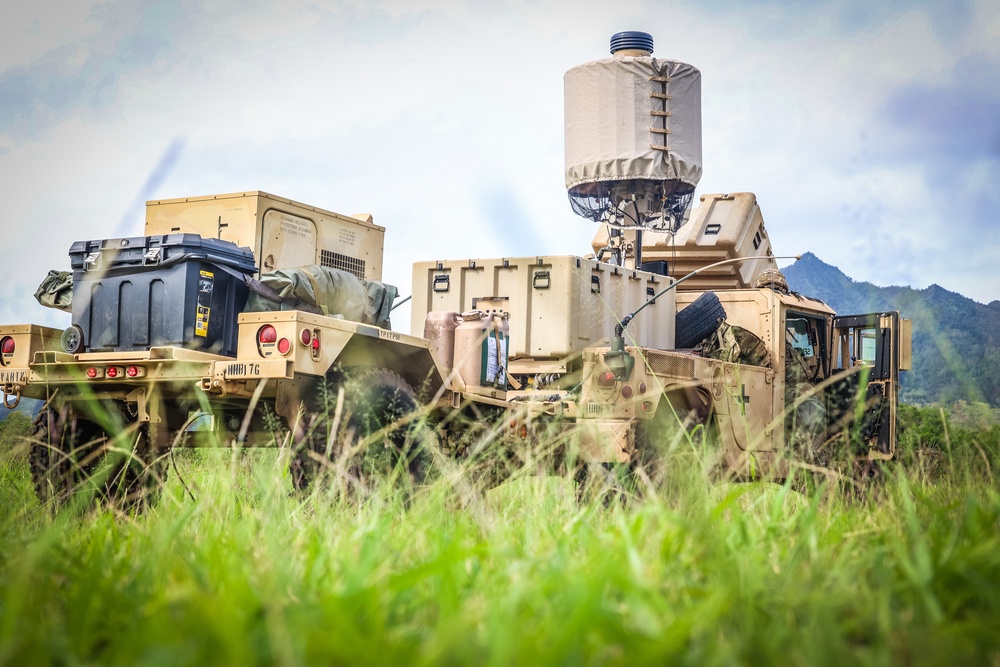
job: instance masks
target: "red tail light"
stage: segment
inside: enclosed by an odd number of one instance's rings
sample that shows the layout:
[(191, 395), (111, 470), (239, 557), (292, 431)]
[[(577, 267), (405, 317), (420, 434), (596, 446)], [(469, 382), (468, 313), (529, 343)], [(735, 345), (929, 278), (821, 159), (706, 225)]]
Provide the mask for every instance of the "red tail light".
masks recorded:
[(104, 377), (104, 373), (103, 369), (96, 367), (91, 367), (86, 370), (86, 374), (89, 379), (98, 379)]
[(145, 375), (145, 369), (141, 367), (135, 366), (129, 366), (126, 370), (126, 375), (131, 378), (144, 377)]
[(5, 336), (0, 342), (0, 353), (6, 355), (13, 354), (15, 350), (15, 342), (13, 338), (9, 336)]
[(277, 339), (277, 332), (274, 326), (269, 324), (261, 327), (258, 332), (258, 342), (262, 344), (276, 343)]
[(615, 385), (617, 381), (617, 379), (614, 373), (610, 371), (606, 371), (599, 374), (597, 378), (597, 382), (600, 387), (611, 387)]
[(111, 366), (106, 369), (106, 376), (109, 378), (114, 378), (118, 377), (119, 373), (119, 368)]

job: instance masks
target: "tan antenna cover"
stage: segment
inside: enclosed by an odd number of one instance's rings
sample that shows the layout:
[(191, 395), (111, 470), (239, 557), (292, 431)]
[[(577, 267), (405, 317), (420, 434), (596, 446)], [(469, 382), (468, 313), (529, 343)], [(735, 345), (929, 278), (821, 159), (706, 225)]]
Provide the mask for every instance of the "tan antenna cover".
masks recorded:
[(702, 175), (701, 106), (701, 77), (698, 69), (685, 63), (648, 57), (623, 56), (597, 60), (573, 68), (565, 74), (565, 182), (568, 190), (582, 189), (589, 183), (635, 180), (678, 181), (694, 187)]

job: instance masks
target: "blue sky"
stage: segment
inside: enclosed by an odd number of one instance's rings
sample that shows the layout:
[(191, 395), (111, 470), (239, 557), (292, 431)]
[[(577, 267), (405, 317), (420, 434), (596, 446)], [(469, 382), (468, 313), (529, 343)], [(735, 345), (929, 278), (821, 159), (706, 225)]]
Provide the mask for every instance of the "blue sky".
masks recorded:
[(31, 321), (64, 327), (68, 316), (36, 306), (31, 295), (49, 268), (68, 268), (67, 251), (72, 241), (142, 234), (143, 200), (259, 189), (347, 214), (369, 212), (387, 229), (385, 278), (408, 294), (412, 262), (430, 259), (588, 253), (595, 227), (571, 213), (563, 183), (562, 75), (577, 64), (607, 56), (609, 36), (618, 30), (643, 29), (656, 38), (656, 56), (690, 62), (702, 71), (704, 170), (699, 193), (750, 191), (757, 194), (777, 255), (813, 252), (858, 280), (923, 287), (935, 283), (985, 303), (1000, 298), (1000, 5), (994, 2), (813, 2), (614, 2), (473, 2), (412, 0), (389, 2), (42, 2), (7, 7), (0, 31), (0, 179), (5, 207), (0, 272), (6, 295), (0, 303), (0, 322)]

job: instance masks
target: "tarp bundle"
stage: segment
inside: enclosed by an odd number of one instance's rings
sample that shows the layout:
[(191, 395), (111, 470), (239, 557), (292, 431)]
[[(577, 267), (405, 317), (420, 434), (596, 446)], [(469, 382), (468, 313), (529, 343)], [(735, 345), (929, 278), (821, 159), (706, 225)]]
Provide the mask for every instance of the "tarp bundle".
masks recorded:
[(347, 271), (316, 265), (310, 265), (291, 269), (284, 269), (261, 275), (259, 280), (247, 280), (251, 291), (243, 312), (263, 312), (279, 310), (301, 310), (329, 316), (341, 316), (347, 320), (369, 324), (389, 329), (389, 314), (398, 293), (397, 287), (377, 281), (362, 280)]
[(44, 306), (58, 309), (67, 312), (72, 312), (73, 292), (73, 272), (50, 270), (34, 294), (37, 301)]

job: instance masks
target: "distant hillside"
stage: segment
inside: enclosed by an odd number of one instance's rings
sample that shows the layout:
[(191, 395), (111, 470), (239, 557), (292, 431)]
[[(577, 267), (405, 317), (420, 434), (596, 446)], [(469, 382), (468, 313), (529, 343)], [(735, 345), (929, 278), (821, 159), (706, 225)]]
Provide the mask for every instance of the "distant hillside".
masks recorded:
[(24, 398), (20, 401), (17, 407), (13, 410), (9, 410), (0, 404), (0, 423), (5, 420), (12, 414), (19, 413), (24, 415), (27, 420), (33, 420), (40, 410), (43, 403), (43, 401)]
[(899, 310), (903, 317), (913, 320), (914, 369), (903, 374), (903, 401), (920, 404), (940, 401), (949, 403), (957, 400), (982, 401), (1000, 407), (1000, 300), (984, 305), (935, 285), (922, 290), (896, 286), (879, 287), (866, 282), (855, 282), (834, 266), (825, 263), (811, 253), (806, 253), (801, 259), (783, 271), (792, 290), (822, 299), (840, 314), (856, 314), (884, 310)]

